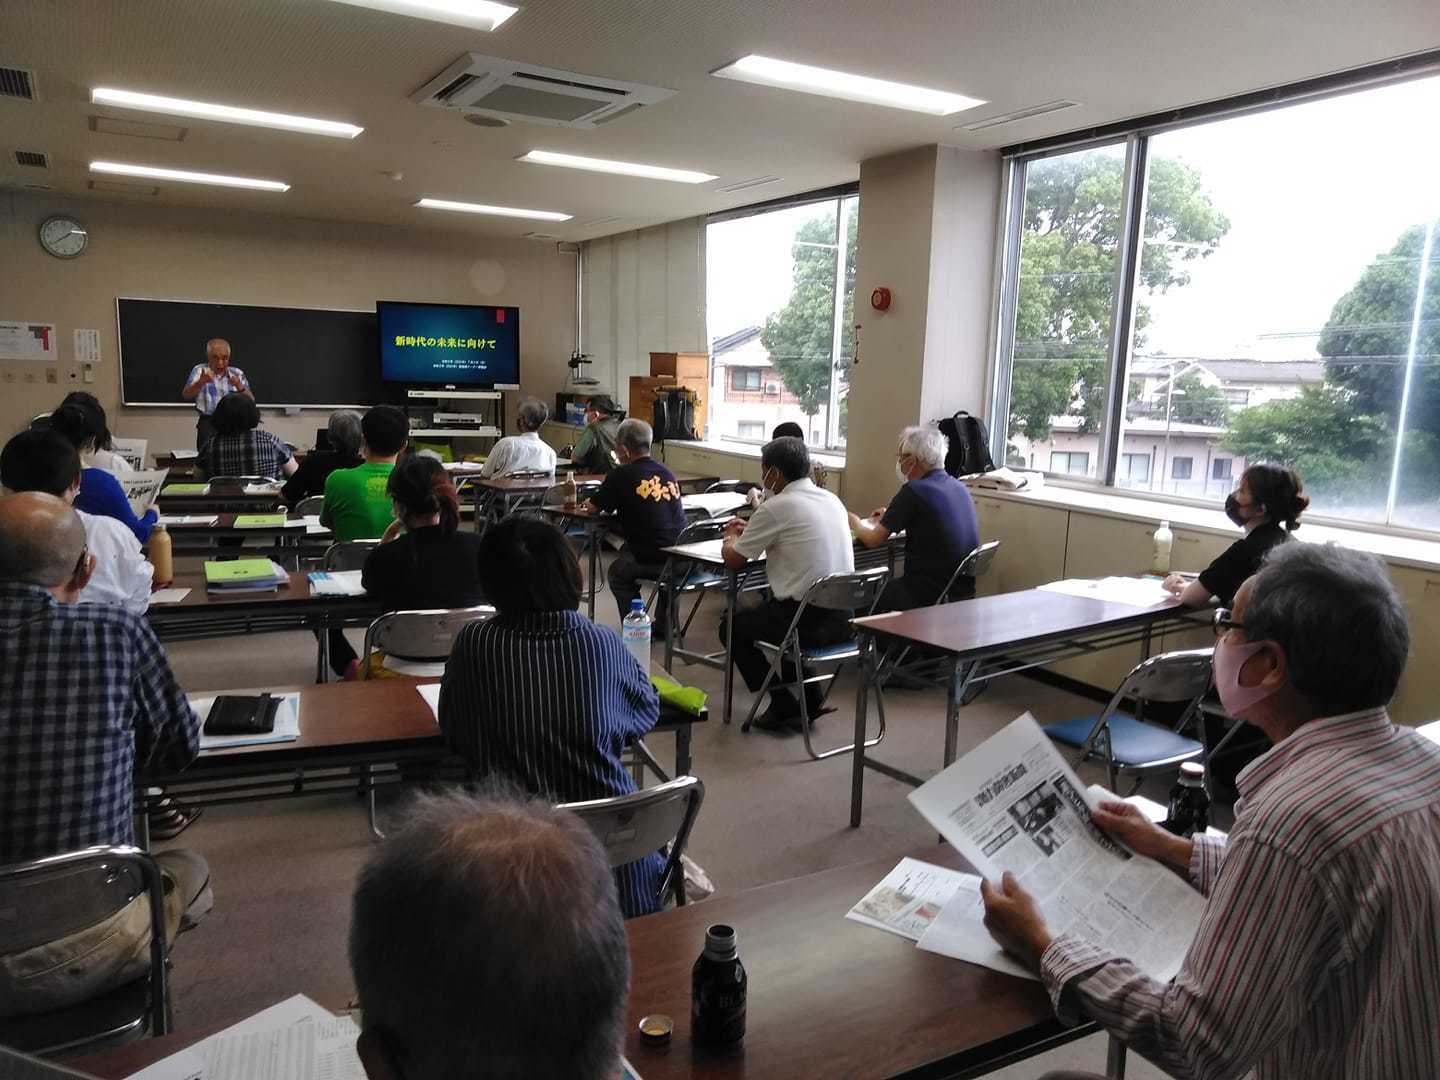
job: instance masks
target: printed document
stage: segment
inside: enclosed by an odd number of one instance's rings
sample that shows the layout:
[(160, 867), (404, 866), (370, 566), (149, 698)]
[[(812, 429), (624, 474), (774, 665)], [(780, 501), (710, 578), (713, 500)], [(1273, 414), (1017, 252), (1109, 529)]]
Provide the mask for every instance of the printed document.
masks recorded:
[(1173, 596), (1162, 588), (1160, 577), (1108, 577), (1100, 579), (1067, 579), (1037, 586), (1039, 590), (1094, 599), (1137, 607), (1147, 608), (1166, 601), (1173, 601)]
[(313, 571), (308, 574), (312, 594), (323, 596), (361, 596), (366, 593), (361, 582), (363, 570), (352, 571)]
[(907, 857), (849, 911), (846, 918), (914, 940), (919, 940), (962, 883), (963, 878), (974, 876)]
[(1154, 860), (1138, 856), (1099, 829), (1090, 818), (1095, 801), (1030, 714), (1026, 713), (909, 795), (916, 808), (982, 875), (995, 882), (1008, 870), (1035, 897), (1052, 934), (1070, 933), (1127, 957), (1153, 977), (1166, 981), (1178, 971), (1199, 923), (1206, 901), (1190, 885)]
[(119, 474), (115, 474), (123, 487), (133, 513), (138, 517), (143, 517), (151, 508), (160, 492), (167, 474), (167, 470), (148, 470)]
[(980, 877), (963, 873), (957, 889), (918, 941), (919, 948), (993, 969), (1009, 975), (1035, 980), (1037, 976), (1011, 957), (998, 945), (984, 925), (984, 909), (980, 891)]

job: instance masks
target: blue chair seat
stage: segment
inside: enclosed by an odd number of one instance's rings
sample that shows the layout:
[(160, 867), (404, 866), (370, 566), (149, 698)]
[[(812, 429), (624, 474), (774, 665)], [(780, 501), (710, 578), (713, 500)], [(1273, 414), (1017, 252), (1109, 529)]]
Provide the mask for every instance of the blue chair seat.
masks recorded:
[[(711, 570), (695, 569), (684, 579), (685, 583), (681, 588), (681, 592), (689, 592), (699, 589), (717, 586), (724, 583), (727, 578), (725, 573)], [(669, 589), (671, 585), (669, 581), (662, 581), (658, 583), (665, 589)]]
[[(1183, 759), (1200, 755), (1205, 750), (1201, 743), (1165, 728), (1148, 724), (1126, 715), (1114, 715), (1109, 722), (1112, 752), (1116, 764), (1122, 766), (1137, 766)], [(1098, 719), (1098, 714), (1078, 717), (1044, 727), (1046, 734), (1056, 742), (1077, 748), (1081, 747)]]

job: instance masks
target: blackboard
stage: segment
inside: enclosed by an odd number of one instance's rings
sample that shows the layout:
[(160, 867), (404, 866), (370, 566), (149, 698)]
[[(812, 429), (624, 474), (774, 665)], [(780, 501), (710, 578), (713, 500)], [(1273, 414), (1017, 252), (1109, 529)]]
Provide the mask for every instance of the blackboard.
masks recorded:
[(118, 298), (117, 307), (122, 398), (125, 405), (185, 405), (180, 392), (193, 365), (204, 362), (207, 340), (222, 337), (232, 345), (232, 363), (248, 377), (261, 407), (370, 405), (391, 399), (395, 395), (382, 388), (379, 373), (377, 325), (375, 312), (272, 307), (127, 298)]

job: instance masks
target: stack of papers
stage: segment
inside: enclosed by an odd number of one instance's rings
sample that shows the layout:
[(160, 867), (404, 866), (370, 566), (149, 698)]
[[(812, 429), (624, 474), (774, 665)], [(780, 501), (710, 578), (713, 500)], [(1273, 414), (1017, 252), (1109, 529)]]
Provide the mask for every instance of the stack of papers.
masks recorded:
[(265, 484), (249, 483), (243, 486), (243, 493), (247, 495), (261, 495), (274, 494), (278, 493), (283, 485), (278, 483), (272, 484)]
[(318, 571), (310, 572), (308, 577), (312, 594), (323, 596), (361, 596), (366, 593), (361, 582), (363, 571)]
[(218, 515), (162, 515), (158, 516), (158, 523), (167, 527), (182, 526), (215, 526), (218, 522)]
[(181, 603), (193, 590), (187, 587), (176, 588), (170, 587), (154, 590), (149, 596), (149, 606)]
[(209, 484), (202, 482), (196, 483), (176, 483), (168, 484), (162, 489), (161, 495), (204, 495), (209, 493)]
[(255, 528), (284, 528), (287, 524), (287, 516), (283, 513), (257, 514), (236, 514), (232, 526), (238, 529)]
[(294, 741), (300, 736), (300, 693), (294, 692), (282, 696), (275, 713), (273, 730), (269, 733), (229, 735), (208, 735), (204, 733), (203, 726), (216, 699), (212, 696), (190, 697), (189, 702), (201, 722), (200, 750)]
[(204, 566), (207, 588), (213, 592), (235, 593), (242, 592), (274, 591), (281, 585), (288, 584), (289, 572), (270, 559), (237, 559), (239, 560), (206, 562)]
[(1150, 607), (1162, 602), (1173, 600), (1173, 595), (1162, 588), (1161, 577), (1108, 577), (1100, 579), (1068, 579), (1037, 586), (1040, 590), (1075, 596), (1087, 597), (1109, 602), (1138, 607)]
[(175, 449), (168, 452), (174, 461), (193, 460), (198, 459), (198, 450), (190, 449)]
[(331, 532), (329, 528), (321, 524), (319, 515), (304, 515), (298, 522), (304, 526), (307, 535), (322, 534)]
[(366, 1080), (354, 1046), (360, 1029), (349, 1016), (335, 1017), (308, 998), (299, 994), (132, 1075), (131, 1080)]

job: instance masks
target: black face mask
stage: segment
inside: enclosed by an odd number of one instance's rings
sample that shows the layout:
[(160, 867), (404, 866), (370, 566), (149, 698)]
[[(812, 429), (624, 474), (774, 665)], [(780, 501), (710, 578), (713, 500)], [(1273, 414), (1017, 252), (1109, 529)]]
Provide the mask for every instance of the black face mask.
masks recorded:
[(1238, 527), (1244, 527), (1247, 523), (1247, 519), (1241, 515), (1242, 508), (1234, 494), (1228, 495), (1225, 501), (1225, 512), (1228, 518)]

